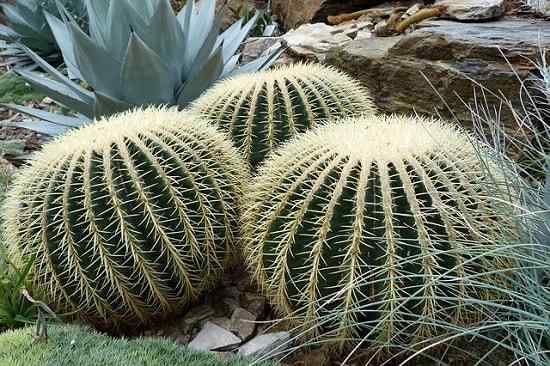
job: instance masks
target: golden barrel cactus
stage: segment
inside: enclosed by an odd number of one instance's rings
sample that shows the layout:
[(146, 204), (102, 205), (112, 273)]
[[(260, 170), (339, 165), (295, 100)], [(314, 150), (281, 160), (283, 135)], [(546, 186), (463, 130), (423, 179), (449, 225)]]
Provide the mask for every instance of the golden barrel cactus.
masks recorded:
[(271, 151), (294, 136), (324, 122), (364, 114), (374, 114), (376, 110), (368, 91), (357, 81), (334, 68), (315, 64), (296, 64), (289, 66), (284, 66), (271, 70), (238, 76), (219, 83), (208, 91), (192, 105), (191, 111), (214, 123), (230, 134), (235, 144), (252, 167), (257, 167)]
[(176, 110), (152, 108), (123, 113), (73, 131), (47, 144), (19, 174), (5, 204), (4, 213), (6, 232), (14, 253), (24, 257), (36, 256), (32, 272), (34, 288), (59, 312), (75, 312), (96, 325), (107, 327), (148, 322), (174, 313), (201, 295), (221, 273), (233, 254), (238, 227), (237, 220), (242, 184), (246, 179), (246, 168), (235, 148), (213, 127)]
[(479, 318), (480, 314), (475, 303), (492, 297), (490, 285), (494, 280), (489, 272), (508, 268), (509, 260), (498, 248), (499, 239), (514, 232), (509, 206), (499, 202), (498, 168), (486, 167), (466, 134), (442, 122), (409, 117), (365, 117), (323, 126), (298, 137), (267, 160), (248, 190), (245, 222), (247, 262), (254, 276), (279, 312), (310, 334), (325, 335), (341, 345), (362, 338), (387, 344), (405, 342), (435, 333), (438, 322), (456, 324)]

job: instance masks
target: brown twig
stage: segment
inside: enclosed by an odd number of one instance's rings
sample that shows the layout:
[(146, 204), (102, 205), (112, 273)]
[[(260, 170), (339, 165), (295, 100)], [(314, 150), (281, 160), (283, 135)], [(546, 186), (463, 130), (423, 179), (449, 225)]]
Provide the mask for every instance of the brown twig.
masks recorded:
[(441, 5), (419, 10), (418, 12), (399, 23), (395, 28), (395, 31), (399, 33), (403, 33), (407, 28), (414, 24), (416, 24), (426, 19), (434, 17), (438, 17), (442, 15), (447, 9), (447, 5)]
[(371, 9), (367, 9), (351, 13), (347, 13), (341, 14), (334, 16), (329, 16), (327, 19), (328, 23), (332, 25), (337, 25), (349, 21), (354, 20), (363, 16), (367, 16), (375, 18), (380, 17), (386, 17), (391, 15), (395, 11), (405, 11), (408, 9), (405, 7), (399, 7), (397, 8), (391, 8)]

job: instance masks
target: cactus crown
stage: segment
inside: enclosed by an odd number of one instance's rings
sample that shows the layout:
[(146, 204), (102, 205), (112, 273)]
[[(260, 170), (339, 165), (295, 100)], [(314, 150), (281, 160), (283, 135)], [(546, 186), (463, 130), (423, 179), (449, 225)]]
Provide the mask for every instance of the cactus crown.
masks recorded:
[(316, 126), (321, 122), (347, 117), (357, 116), (364, 113), (375, 113), (376, 109), (366, 89), (353, 79), (332, 67), (310, 64), (296, 64), (256, 73), (239, 76), (220, 83), (195, 102), (191, 110), (219, 126), (230, 133), (235, 144), (242, 152), (246, 160), (255, 168), (272, 151), (279, 145), (297, 134)]
[(260, 170), (248, 193), (245, 220), (246, 251), (251, 271), (279, 311), (294, 320), (299, 325), (318, 333), (330, 333), (345, 343), (350, 337), (367, 335), (372, 340), (393, 341), (433, 333), (432, 325), (441, 320), (460, 322), (480, 314), (468, 304), (468, 299), (492, 296), (487, 286), (479, 283), (491, 276), (483, 274), (493, 269), (506, 268), (508, 261), (491, 252), (502, 235), (513, 235), (513, 227), (501, 210), (508, 209), (490, 199), (500, 192), (492, 179), (498, 180), (498, 170), (489, 167), (493, 175), (489, 175), (467, 135), (441, 122), (404, 117), (365, 117), (324, 126), (299, 137), (271, 157)]
[(117, 326), (132, 322), (147, 322), (173, 313), (199, 296), (223, 270), (234, 250), (237, 214), (246, 169), (235, 149), (215, 128), (175, 110), (151, 108), (121, 114), (71, 132), (46, 145), (34, 158), (31, 165), (21, 171), (7, 200), (5, 213), (6, 231), (14, 250), (23, 256), (36, 255), (33, 271), (35, 288), (46, 294), (47, 300), (55, 305), (59, 311), (77, 311), (85, 318), (101, 326)]

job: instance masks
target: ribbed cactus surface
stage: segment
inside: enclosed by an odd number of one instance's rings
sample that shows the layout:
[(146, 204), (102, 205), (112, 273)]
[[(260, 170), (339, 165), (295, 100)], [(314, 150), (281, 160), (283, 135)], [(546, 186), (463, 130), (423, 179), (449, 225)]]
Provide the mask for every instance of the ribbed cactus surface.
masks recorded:
[(74, 311), (90, 321), (103, 326), (114, 326), (137, 322), (147, 322), (173, 313), (198, 297), (220, 275), (232, 254), (238, 227), (236, 223), (242, 184), (245, 180), (246, 168), (236, 149), (213, 127), (175, 110), (148, 109), (129, 112), (89, 125), (59, 138), (46, 146), (19, 175), (9, 196), (4, 213), (8, 237), (17, 253), (23, 256), (37, 256), (33, 270), (35, 290), (46, 295), (47, 301), (54, 304), (59, 312)]
[(372, 341), (395, 343), (434, 333), (437, 321), (459, 323), (480, 315), (473, 303), (492, 296), (488, 285), (489, 271), (507, 267), (508, 259), (498, 254), (497, 239), (513, 233), (512, 223), (502, 214), (508, 207), (498, 203), (498, 170), (483, 166), (467, 135), (441, 122), (396, 116), (392, 117), (368, 117), (331, 124), (306, 133), (274, 154), (259, 171), (248, 193), (245, 220), (248, 263), (255, 277), (280, 313), (314, 334), (327, 334), (344, 343), (355, 337), (366, 337)]
[(195, 102), (191, 110), (219, 126), (230, 133), (235, 145), (239, 147), (245, 158), (255, 168), (264, 158), (279, 145), (297, 134), (305, 131), (323, 122), (342, 118), (375, 113), (376, 109), (366, 89), (355, 80), (334, 68), (312, 64), (295, 64), (257, 73), (238, 76), (220, 83), (211, 89)]

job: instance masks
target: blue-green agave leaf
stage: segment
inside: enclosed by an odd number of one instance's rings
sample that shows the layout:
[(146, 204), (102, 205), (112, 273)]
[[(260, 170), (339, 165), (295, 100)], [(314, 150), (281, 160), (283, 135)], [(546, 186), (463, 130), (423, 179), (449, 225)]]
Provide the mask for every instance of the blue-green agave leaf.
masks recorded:
[(20, 69), (14, 70), (37, 90), (47, 95), (59, 104), (93, 119), (93, 105), (90, 104), (80, 99), (79, 95), (75, 93), (68, 87), (64, 84), (44, 77), (38, 73)]
[(223, 51), (224, 61), (229, 60), (237, 51), (241, 45), (241, 44), (248, 36), (250, 32), (255, 25), (259, 16), (258, 12), (241, 28), (242, 23), (242, 19), (234, 24), (225, 31), (220, 37), (224, 42), (224, 47)]
[(70, 23), (66, 25), (70, 31), (75, 49), (75, 57), (82, 76), (94, 90), (104, 93), (109, 93), (117, 96), (121, 95), (121, 84), (120, 75), (121, 65), (119, 61), (115, 60), (109, 52), (97, 44), (75, 24)]
[(108, 32), (107, 23), (109, 8), (110, 0), (85, 0), (86, 7), (88, 15), (89, 25), (88, 25), (91, 38), (101, 46), (106, 49), (107, 41), (106, 42), (107, 37), (106, 32)]
[(7, 104), (0, 104), (2, 106), (19, 112), (29, 116), (34, 117), (47, 122), (68, 128), (77, 128), (91, 121), (84, 116), (75, 117), (67, 116), (46, 111), (27, 107), (21, 106), (14, 104), (9, 103)]
[(77, 79), (83, 79), (77, 66), (75, 57), (74, 52), (74, 45), (72, 44), (72, 40), (69, 34), (66, 26), (64, 22), (57, 17), (45, 11), (44, 10), (44, 14), (47, 21), (59, 47), (62, 53), (62, 56), (70, 74)]
[(96, 119), (125, 111), (134, 108), (135, 106), (111, 97), (106, 95), (99, 92), (95, 92), (95, 97), (96, 101), (94, 107), (94, 114), (96, 117)]
[(56, 136), (63, 135), (72, 128), (64, 126), (48, 122), (43, 120), (39, 121), (35, 121), (25, 120), (26, 121), (14, 122), (7, 124), (1, 124), (3, 125), (13, 127), (23, 128), (37, 132), (43, 134), (51, 136)]
[[(177, 75), (177, 79), (181, 80), (181, 58), (185, 53), (184, 42), (185, 36), (175, 15), (169, 2), (164, 0), (159, 3), (148, 27), (144, 28), (143, 32), (136, 32), (139, 36), (166, 64), (170, 69), (172, 75)], [(158, 34), (164, 35), (159, 39)]]
[(178, 106), (184, 108), (197, 98), (209, 87), (217, 80), (223, 71), (224, 66), (221, 45), (214, 53), (210, 59), (206, 62), (198, 72), (192, 75), (190, 79), (184, 84), (182, 89), (178, 96)]
[(219, 24), (221, 24), (221, 19), (215, 19), (221, 17), (221, 13), (216, 16), (215, 7), (215, 1), (211, 0), (204, 0), (197, 4), (192, 1), (187, 1), (185, 6), (182, 12), (184, 16), (180, 19), (180, 23), (183, 18), (183, 31), (185, 35), (185, 51), (183, 61), (183, 74), (189, 73), (197, 59), (197, 56), (203, 47), (203, 44), (213, 30), (219, 32)]
[(178, 80), (173, 77), (158, 55), (152, 50), (134, 33), (132, 33), (122, 68), (122, 87), (124, 100), (137, 105), (144, 104), (168, 104), (172, 102), (175, 90), (178, 84)]
[(254, 72), (259, 70), (263, 70), (267, 69), (273, 65), (285, 50), (282, 46), (277, 50), (270, 54), (262, 56), (253, 61), (249, 62), (249, 63), (239, 67), (228, 74), (228, 76), (235, 76), (241, 74)]
[(64, 84), (65, 85), (78, 95), (81, 100), (89, 104), (93, 104), (94, 98), (92, 93), (88, 91), (69, 79), (55, 68), (53, 67), (29, 48), (24, 46), (21, 46), (24, 51), (28, 54), (30, 58), (51, 76), (55, 80)]

